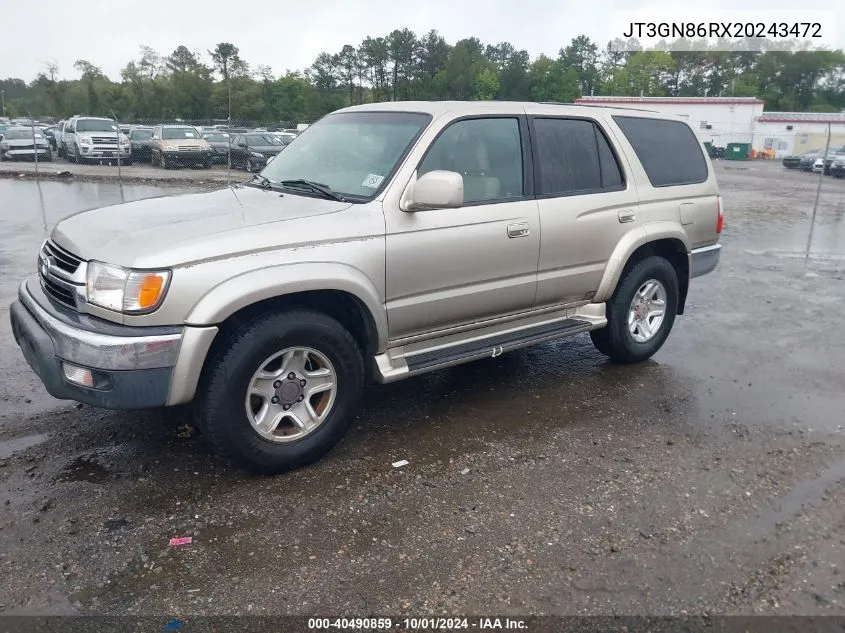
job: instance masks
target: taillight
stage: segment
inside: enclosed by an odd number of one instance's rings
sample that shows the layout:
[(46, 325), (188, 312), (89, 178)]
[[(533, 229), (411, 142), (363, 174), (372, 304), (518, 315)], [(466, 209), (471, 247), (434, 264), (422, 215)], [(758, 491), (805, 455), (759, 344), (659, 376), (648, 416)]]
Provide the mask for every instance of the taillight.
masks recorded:
[(722, 201), (721, 196), (717, 196), (717, 214), (718, 212), (716, 231), (718, 235), (722, 232), (724, 225), (724, 213), (722, 205)]

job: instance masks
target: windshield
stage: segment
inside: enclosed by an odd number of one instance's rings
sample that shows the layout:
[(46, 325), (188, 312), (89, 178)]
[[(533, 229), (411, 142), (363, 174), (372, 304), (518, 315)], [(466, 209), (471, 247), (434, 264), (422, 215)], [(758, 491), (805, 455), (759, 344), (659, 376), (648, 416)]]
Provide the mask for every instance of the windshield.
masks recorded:
[(282, 145), (281, 140), (274, 136), (270, 135), (247, 135), (246, 137), (248, 145), (258, 146), (267, 145)]
[[(5, 136), (7, 140), (32, 139), (32, 131), (28, 129), (24, 129), (18, 130), (14, 129), (10, 129), (6, 131)], [(40, 132), (35, 132), (35, 138), (38, 139), (43, 138)]]
[(430, 120), (430, 115), (406, 112), (351, 112), (328, 115), (302, 133), (297, 140), (283, 151), (262, 171), (263, 175), (273, 181), (305, 179), (324, 184), (341, 195), (369, 199), (377, 193), (385, 179), (389, 176), (412, 141)]
[(130, 132), (130, 139), (135, 140), (147, 140), (151, 138), (152, 134), (152, 130), (134, 130)]
[(163, 128), (163, 139), (197, 139), (201, 138), (197, 130), (191, 127), (181, 127), (177, 128)]
[(224, 134), (208, 134), (204, 135), (206, 141), (213, 142), (228, 142), (228, 137)]
[(76, 132), (108, 132), (117, 131), (117, 126), (111, 121), (105, 120), (85, 119), (77, 120), (76, 127)]

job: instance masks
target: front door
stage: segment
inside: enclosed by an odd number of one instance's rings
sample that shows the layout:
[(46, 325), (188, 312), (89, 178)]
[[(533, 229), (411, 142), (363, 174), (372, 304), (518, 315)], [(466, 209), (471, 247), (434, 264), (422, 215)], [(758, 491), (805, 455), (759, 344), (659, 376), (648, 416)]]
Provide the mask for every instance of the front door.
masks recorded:
[(531, 196), (526, 146), (527, 125), (524, 117), (515, 115), (457, 120), (446, 127), (432, 143), (417, 170), (418, 177), (431, 170), (446, 170), (461, 173), (464, 185), (464, 205), (460, 208), (427, 210), (408, 213), (395, 209), (386, 209), (386, 300), (390, 339), (395, 339), (438, 331), (530, 309), (533, 305), (536, 288), (536, 272), (540, 243), (540, 228), (537, 202)]

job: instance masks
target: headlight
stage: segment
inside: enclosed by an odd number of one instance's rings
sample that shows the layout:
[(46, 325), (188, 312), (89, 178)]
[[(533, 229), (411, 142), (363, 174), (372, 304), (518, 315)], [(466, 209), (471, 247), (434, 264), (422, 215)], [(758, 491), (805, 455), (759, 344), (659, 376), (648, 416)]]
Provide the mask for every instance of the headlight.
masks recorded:
[(160, 304), (166, 293), (171, 271), (152, 271), (132, 270), (91, 260), (87, 266), (86, 295), (89, 303), (111, 310), (128, 313), (146, 312), (155, 309)]
[(78, 139), (81, 144), (92, 144), (92, 138), (89, 136), (79, 136)]
[(263, 154), (262, 154), (258, 152), (250, 151), (250, 154), (254, 157), (264, 158)]

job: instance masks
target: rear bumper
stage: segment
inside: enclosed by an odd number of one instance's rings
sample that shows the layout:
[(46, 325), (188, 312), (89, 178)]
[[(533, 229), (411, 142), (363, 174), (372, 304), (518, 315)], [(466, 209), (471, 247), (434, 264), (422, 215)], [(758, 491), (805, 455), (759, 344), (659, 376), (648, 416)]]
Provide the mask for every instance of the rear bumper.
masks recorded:
[[(163, 406), (167, 404), (174, 368), (179, 354), (183, 328), (179, 327), (147, 329), (117, 325), (91, 318), (74, 322), (69, 316), (54, 308), (41, 292), (39, 297), (45, 304), (40, 303), (24, 282), (19, 289), (19, 299), (9, 308), (13, 334), (27, 362), (39, 377), (50, 394), (61, 399), (70, 399), (100, 407), (115, 409), (137, 409)], [(77, 367), (91, 370), (94, 377), (94, 388), (70, 382), (65, 378), (63, 367), (65, 360)]]
[(711, 272), (717, 267), (720, 257), (722, 247), (721, 243), (692, 250), (690, 256), (690, 277), (694, 278)]

